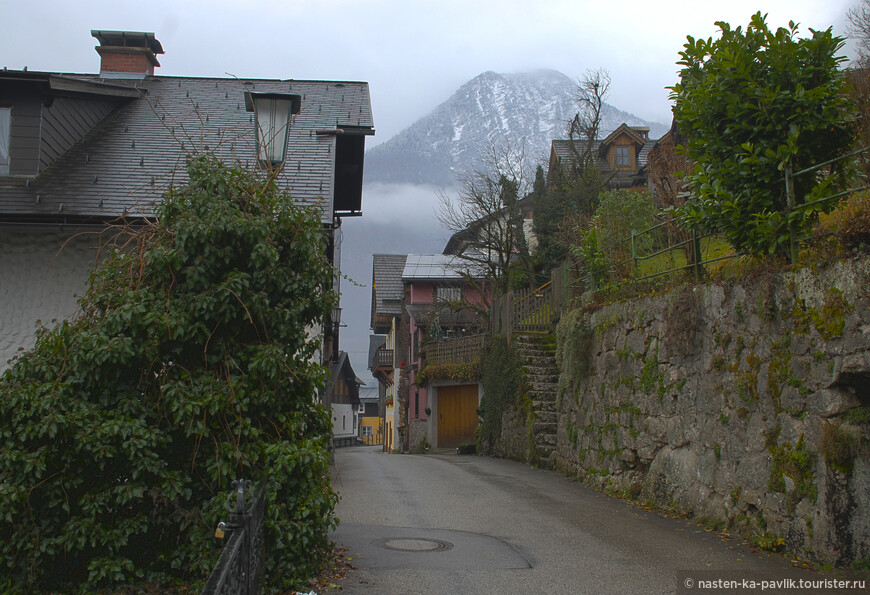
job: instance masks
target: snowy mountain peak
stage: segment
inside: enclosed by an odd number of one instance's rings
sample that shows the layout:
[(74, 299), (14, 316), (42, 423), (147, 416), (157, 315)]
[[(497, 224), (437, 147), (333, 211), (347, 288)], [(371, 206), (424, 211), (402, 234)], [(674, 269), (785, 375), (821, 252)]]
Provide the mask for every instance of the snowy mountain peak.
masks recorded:
[[(523, 147), (527, 160), (533, 165), (547, 160), (552, 139), (565, 138), (568, 122), (576, 112), (576, 82), (558, 71), (543, 69), (529, 72), (504, 74), (491, 71), (484, 72), (465, 83), (446, 101), (396, 136), (370, 150), (366, 156), (366, 182), (405, 182), (449, 186), (455, 183), (457, 173), (479, 167), (482, 157), (488, 150), (506, 146)], [(621, 124), (649, 126), (651, 139), (666, 133), (667, 126), (645, 121), (606, 104), (601, 129), (602, 135), (606, 135)]]

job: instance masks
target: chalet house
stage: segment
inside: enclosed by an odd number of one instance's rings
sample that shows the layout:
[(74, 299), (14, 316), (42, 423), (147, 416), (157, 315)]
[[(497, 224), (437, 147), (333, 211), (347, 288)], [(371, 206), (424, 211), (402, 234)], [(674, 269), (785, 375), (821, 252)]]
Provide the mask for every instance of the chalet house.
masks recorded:
[[(117, 223), (133, 224), (147, 220), (170, 185), (185, 182), (185, 158), (199, 151), (211, 151), (226, 163), (277, 170), (277, 181), (301, 204), (318, 206), (331, 258), (337, 261), (336, 233), (343, 217), (360, 215), (365, 136), (374, 134), (368, 86), (365, 82), (155, 76), (163, 48), (152, 32), (92, 31), (102, 63), (98, 74), (82, 74), (0, 70), (0, 330), (0, 371), (19, 349), (32, 347), (36, 323), (69, 317), (76, 311), (76, 296), (85, 290), (88, 272), (99, 258), (99, 247)], [(325, 352), (337, 352), (337, 325), (327, 325)]]
[[(649, 139), (649, 128), (637, 126), (633, 127), (623, 123), (604, 139), (593, 141), (591, 149), (597, 166), (607, 181), (607, 189), (646, 187), (647, 181), (647, 157), (655, 142)], [(547, 179), (548, 186), (552, 187), (557, 185), (563, 176), (571, 177), (578, 166), (579, 156), (584, 155), (588, 149), (586, 140), (552, 140)]]
[(337, 359), (329, 364), (330, 377), (321, 394), (321, 401), (331, 409), (333, 430), (333, 446), (349, 446), (358, 444), (360, 402), (360, 388), (364, 383), (355, 375), (347, 353), (343, 351), (339, 351)]

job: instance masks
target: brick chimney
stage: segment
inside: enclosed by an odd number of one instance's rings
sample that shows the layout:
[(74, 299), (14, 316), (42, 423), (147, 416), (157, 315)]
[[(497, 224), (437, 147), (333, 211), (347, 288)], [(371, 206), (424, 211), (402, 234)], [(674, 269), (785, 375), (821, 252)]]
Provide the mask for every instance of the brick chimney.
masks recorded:
[(162, 46), (153, 33), (147, 32), (132, 32), (92, 30), (90, 34), (101, 43), (95, 48), (101, 57), (100, 77), (105, 78), (143, 78), (154, 74), (154, 68), (160, 65), (155, 55), (164, 53)]

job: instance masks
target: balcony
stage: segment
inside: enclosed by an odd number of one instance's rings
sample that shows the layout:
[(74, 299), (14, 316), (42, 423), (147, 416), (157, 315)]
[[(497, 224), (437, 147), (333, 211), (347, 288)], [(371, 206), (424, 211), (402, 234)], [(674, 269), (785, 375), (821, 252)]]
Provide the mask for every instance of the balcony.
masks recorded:
[(468, 364), (479, 360), (486, 336), (485, 334), (478, 334), (427, 343), (424, 348), (427, 365), (436, 366), (450, 364)]
[(394, 356), (394, 350), (392, 349), (378, 348), (374, 355), (372, 365), (375, 370), (390, 370), (393, 368)]

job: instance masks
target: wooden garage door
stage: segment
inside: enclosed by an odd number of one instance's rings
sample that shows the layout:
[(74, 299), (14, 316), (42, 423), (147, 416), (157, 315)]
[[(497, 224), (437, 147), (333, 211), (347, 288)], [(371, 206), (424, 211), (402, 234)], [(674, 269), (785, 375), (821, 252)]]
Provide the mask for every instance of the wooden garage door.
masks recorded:
[(438, 413), (438, 448), (454, 448), (464, 443), (475, 443), (474, 432), (477, 425), (478, 391), (477, 385), (464, 385), (460, 386), (438, 387), (437, 401)]

